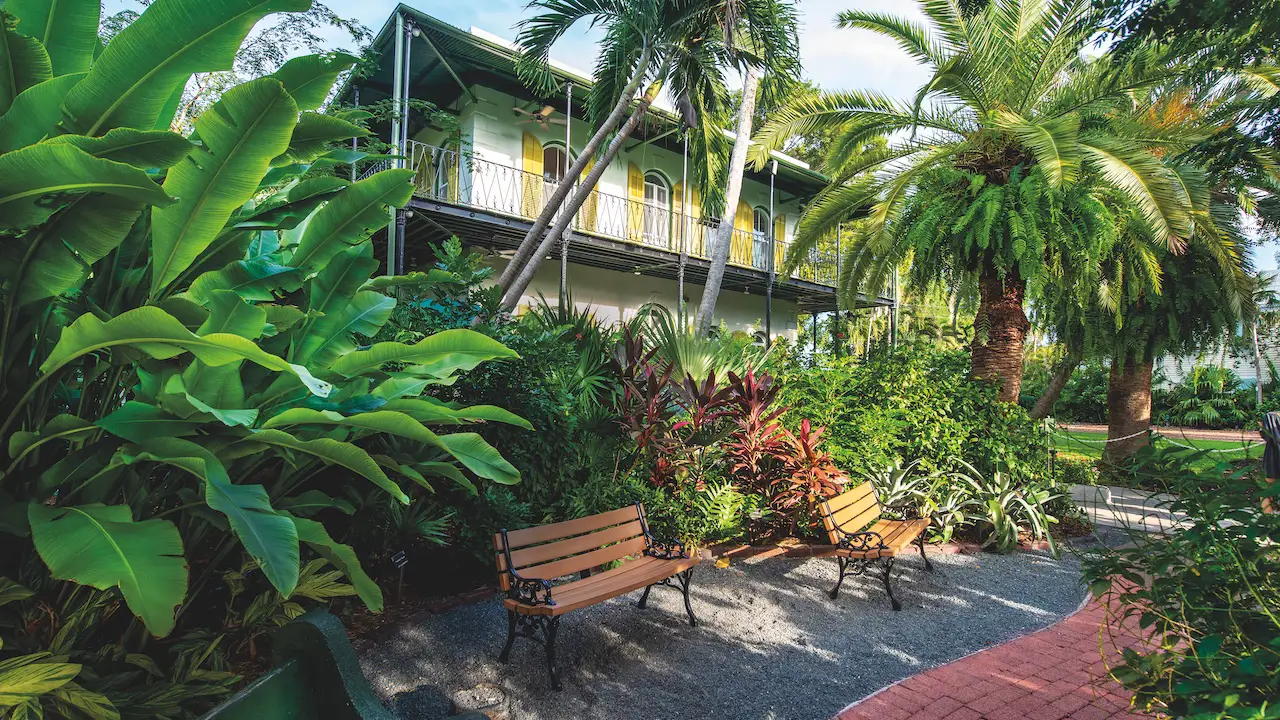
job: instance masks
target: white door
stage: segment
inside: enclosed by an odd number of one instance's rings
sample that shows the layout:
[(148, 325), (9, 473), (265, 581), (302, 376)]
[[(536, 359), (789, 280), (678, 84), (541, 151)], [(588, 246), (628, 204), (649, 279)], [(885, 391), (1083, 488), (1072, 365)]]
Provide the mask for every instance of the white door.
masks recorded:
[(653, 180), (646, 178), (644, 189), (643, 227), (642, 225), (643, 240), (647, 244), (663, 247), (669, 247), (670, 196), (666, 186)]

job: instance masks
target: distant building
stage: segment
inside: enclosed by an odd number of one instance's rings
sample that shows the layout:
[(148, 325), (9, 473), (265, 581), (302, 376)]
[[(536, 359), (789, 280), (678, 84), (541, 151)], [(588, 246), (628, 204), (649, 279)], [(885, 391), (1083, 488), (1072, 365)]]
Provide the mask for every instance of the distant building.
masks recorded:
[[(409, 97), (427, 100), (458, 117), (462, 139), (449, 139), (441, 127), (409, 125), (404, 165), (415, 170), (417, 190), (409, 208), (403, 247), (404, 269), (417, 268), (429, 260), (428, 244), (455, 234), (469, 247), (485, 251), (501, 269), (592, 131), (581, 115), (592, 80), (584, 73), (552, 63), (561, 90), (556, 96), (540, 97), (520, 83), (515, 71), (516, 48), (509, 42), (473, 27), (467, 32), (401, 4), (373, 41), (377, 71), (346, 88), (346, 99), (365, 104), (391, 98), (397, 83)], [(576, 306), (593, 306), (603, 321), (630, 317), (643, 303), (656, 302), (676, 310), (679, 269), (684, 265), (686, 305), (697, 307), (709, 266), (708, 257), (719, 208), (704, 208), (697, 190), (684, 191), (688, 180), (679, 117), (669, 109), (655, 107), (609, 168), (573, 222), (569, 238), (568, 285)], [(764, 172), (748, 172), (734, 218), (731, 257), (717, 309), (718, 318), (733, 330), (760, 332), (766, 324), (771, 259), (780, 268), (802, 207), (828, 180), (798, 160), (775, 153), (776, 164)], [(813, 257), (790, 277), (779, 277), (772, 283), (771, 326), (775, 335), (795, 336), (798, 315), (836, 310), (834, 254)], [(541, 294), (554, 301), (560, 291), (559, 248), (543, 263), (523, 302), (532, 302)], [(864, 305), (892, 305), (891, 298), (864, 298)], [(394, 60), (399, 51), (408, 55), (400, 69)], [(391, 127), (378, 132), (390, 139)]]

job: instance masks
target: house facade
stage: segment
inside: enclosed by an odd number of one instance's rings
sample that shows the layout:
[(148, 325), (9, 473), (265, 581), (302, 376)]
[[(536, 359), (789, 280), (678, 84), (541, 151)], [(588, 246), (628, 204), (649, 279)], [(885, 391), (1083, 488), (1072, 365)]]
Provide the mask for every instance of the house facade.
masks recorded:
[[(518, 49), (508, 41), (478, 29), (463, 30), (401, 4), (373, 42), (377, 71), (347, 87), (347, 99), (365, 105), (390, 99), (396, 109), (425, 99), (454, 118), (449, 127), (428, 124), (410, 109), (377, 131), (401, 149), (399, 165), (415, 170), (415, 195), (389, 238), (388, 253), (406, 271), (431, 263), (430, 244), (456, 234), (468, 247), (485, 252), (500, 271), (593, 131), (581, 114), (592, 82), (585, 73), (552, 63), (560, 91), (551, 96), (539, 96), (519, 81), (514, 67)], [(697, 307), (721, 208), (705, 208), (693, 181), (679, 117), (657, 104), (608, 168), (572, 221), (566, 243), (544, 261), (521, 304), (558, 298), (563, 283), (576, 306), (591, 308), (604, 321), (627, 319), (646, 303), (657, 302), (676, 312), (682, 297), (686, 308)], [(788, 278), (778, 275), (802, 208), (825, 184), (827, 179), (798, 160), (779, 154), (764, 172), (748, 172), (732, 222), (730, 258), (717, 308), (717, 319), (731, 330), (794, 337), (799, 315), (835, 311), (836, 247), (814, 254)], [(890, 297), (863, 298), (866, 305), (890, 305)]]

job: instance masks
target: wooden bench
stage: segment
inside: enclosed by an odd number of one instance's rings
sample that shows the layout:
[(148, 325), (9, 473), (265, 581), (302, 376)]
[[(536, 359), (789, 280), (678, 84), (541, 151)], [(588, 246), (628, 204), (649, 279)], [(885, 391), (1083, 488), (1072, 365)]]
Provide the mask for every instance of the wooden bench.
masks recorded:
[(883, 510), (872, 483), (865, 482), (850, 490), (820, 503), (820, 514), (832, 544), (837, 546), (836, 555), (839, 565), (839, 578), (829, 594), (834, 601), (845, 577), (863, 574), (873, 563), (883, 567), (882, 579), (894, 611), (900, 610), (901, 606), (893, 594), (890, 582), (890, 574), (896, 556), (915, 541), (927, 571), (932, 572), (934, 567), (925, 555), (924, 532), (931, 521), (926, 518), (898, 520), (882, 518)]
[[(541, 630), (553, 689), (561, 689), (555, 658), (555, 641), (561, 615), (592, 605), (643, 587), (644, 592), (637, 606), (644, 609), (651, 589), (657, 584), (673, 588), (672, 579), (678, 580), (691, 627), (697, 624), (689, 599), (690, 574), (701, 558), (691, 557), (680, 542), (657, 540), (649, 533), (643, 507), (638, 503), (617, 510), (568, 521), (512, 531), (504, 530), (493, 536), (500, 587), (507, 595), (504, 603), (509, 619), (508, 637), (499, 659), (506, 664), (517, 634), (537, 640), (536, 631)], [(620, 560), (622, 565), (594, 573), (597, 567)], [(554, 582), (577, 573), (578, 579)]]

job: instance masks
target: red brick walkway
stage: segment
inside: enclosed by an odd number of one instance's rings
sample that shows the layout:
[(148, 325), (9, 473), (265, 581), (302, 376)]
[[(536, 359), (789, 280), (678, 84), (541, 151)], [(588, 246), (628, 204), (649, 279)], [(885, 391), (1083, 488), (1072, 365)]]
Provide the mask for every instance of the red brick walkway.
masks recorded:
[[(1067, 718), (1086, 720), (1151, 717), (1129, 710), (1129, 693), (1108, 676), (1100, 651), (1099, 638), (1105, 608), (1093, 600), (1083, 610), (1046, 629), (916, 675), (848, 707), (835, 720), (1060, 720)], [(1115, 646), (1130, 647), (1139, 641), (1127, 634), (1104, 640), (1109, 660), (1119, 654)]]

